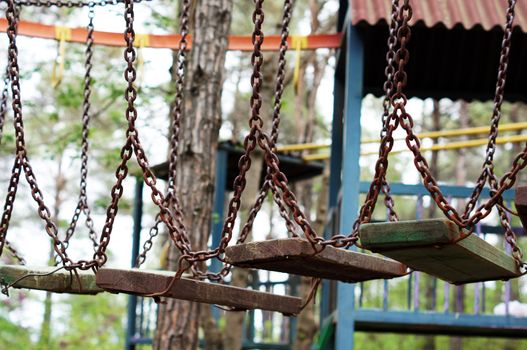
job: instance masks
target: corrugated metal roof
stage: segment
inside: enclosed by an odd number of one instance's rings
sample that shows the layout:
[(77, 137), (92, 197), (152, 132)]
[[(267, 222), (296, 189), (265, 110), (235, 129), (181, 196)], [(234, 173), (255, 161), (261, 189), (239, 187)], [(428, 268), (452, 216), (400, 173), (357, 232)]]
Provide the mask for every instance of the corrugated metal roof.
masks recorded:
[[(432, 27), (440, 25), (444, 26), (449, 29), (459, 26), (469, 29), (480, 27), (485, 30), (489, 31), (495, 28), (503, 28), (505, 21), (505, 14), (507, 6), (507, 1), (503, 0), (418, 0), (412, 2), (413, 12), (413, 18), (411, 23), (415, 24), (422, 23), (428, 27)], [(362, 24), (366, 23), (371, 25), (375, 25), (379, 22), (386, 22), (390, 17), (391, 0), (350, 0), (351, 10), (351, 20), (353, 25)], [(523, 32), (527, 32), (527, 3), (519, 1), (516, 7), (515, 27), (520, 28)]]

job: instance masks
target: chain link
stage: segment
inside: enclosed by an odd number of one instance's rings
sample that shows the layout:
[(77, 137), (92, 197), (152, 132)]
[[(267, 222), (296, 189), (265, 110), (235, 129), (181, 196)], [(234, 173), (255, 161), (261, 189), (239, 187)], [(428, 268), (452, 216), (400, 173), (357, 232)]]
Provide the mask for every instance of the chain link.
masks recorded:
[(0, 255), (5, 244), (6, 235), (12, 213), (21, 172), (23, 171), (27, 182), (31, 190), (31, 194), (34, 200), (38, 205), (38, 214), (45, 223), (46, 232), (52, 240), (54, 250), (60, 257), (65, 268), (73, 269), (73, 263), (67, 255), (65, 245), (59, 240), (57, 226), (52, 222), (50, 212), (44, 201), (43, 196), (28, 158), (25, 141), (22, 108), (20, 82), (18, 60), (18, 49), (16, 44), (17, 30), (17, 25), (19, 18), (18, 13), (13, 0), (7, 0), (8, 6), (6, 12), (6, 16), (8, 23), (7, 34), (9, 39), (8, 54), (8, 60), (9, 76), (12, 100), (12, 106), (14, 117), (14, 124), (16, 144), (16, 155), (9, 184), (8, 191), (0, 224)]
[[(94, 9), (92, 5), (89, 8), (89, 22), (87, 26), (87, 32), (85, 56), (85, 68), (83, 102), (82, 125), (81, 157), (80, 186), (79, 200), (68, 228), (63, 242), (67, 249), (69, 246), (69, 242), (75, 232), (77, 224), (82, 213), (86, 216), (85, 224), (89, 233), (89, 237), (92, 242), (94, 251), (96, 251), (98, 246), (98, 239), (95, 230), (90, 207), (88, 203), (87, 190), (88, 163), (89, 157), (89, 129), (91, 101), (90, 103), (92, 78), (91, 77), (93, 50), (93, 45), (94, 41), (93, 37), (94, 29), (93, 21), (94, 15)], [(56, 264), (58, 264), (58, 257), (56, 257)]]
[[(185, 81), (186, 59), (188, 42), (190, 7), (190, 0), (183, 0), (180, 24), (181, 39), (179, 45), (175, 63), (176, 69), (176, 92), (175, 99), (171, 113), (171, 134), (169, 146), (169, 164), (167, 192), (164, 204), (170, 208), (181, 233), (187, 233), (184, 221), (184, 217), (179, 200), (176, 187), (177, 170), (181, 120), (184, 108), (184, 93)], [(155, 221), (154, 225), (150, 228), (148, 239), (143, 243), (143, 250), (138, 256), (135, 263), (135, 267), (139, 267), (145, 262), (148, 252), (153, 248), (153, 240), (159, 233), (159, 226), (161, 222), (161, 215), (156, 215)]]
[(483, 168), (468, 202), (465, 207), (463, 218), (467, 219), (476, 206), (476, 204), (488, 179), (491, 186), (496, 184), (497, 180), (494, 171), (494, 165), (493, 160), (496, 149), (496, 139), (498, 135), (498, 128), (502, 113), (501, 109), (504, 98), (504, 94), (511, 42), (513, 24), (515, 15), (514, 10), (516, 4), (516, 0), (509, 0), (506, 16), (506, 23), (503, 36), (499, 63), (497, 79), (494, 99), (494, 103), (488, 142), (485, 159), (482, 168)]
[[(394, 74), (395, 93), (390, 97), (391, 112), (386, 120), (378, 158), (376, 163), (374, 180), (371, 185), (364, 204), (360, 211), (359, 220), (355, 223), (352, 237), (358, 235), (358, 225), (370, 221), (388, 166), (387, 157), (393, 146), (393, 132), (399, 125), (405, 130), (407, 147), (412, 151), (414, 158), (414, 164), (421, 176), (424, 185), (437, 205), (447, 218), (466, 231), (465, 235), (471, 234), (476, 224), (489, 215), (493, 207), (497, 205), (501, 223), (505, 230), (505, 237), (512, 250), (513, 257), (519, 266), (523, 266), (522, 254), (511, 226), (509, 217), (504, 209), (502, 196), (503, 192), (514, 185), (518, 172), (527, 166), (527, 145), (522, 153), (516, 156), (511, 169), (498, 181), (493, 171), (493, 157), (495, 150), (495, 143), (501, 111), (510, 46), (510, 40), (514, 15), (515, 0), (508, 0), (507, 21), (502, 47), (492, 122), (484, 168), (470, 201), (467, 205), (465, 213), (461, 216), (445, 197), (430, 170), (427, 162), (421, 153), (420, 148), (421, 144), (419, 139), (413, 132), (414, 122), (411, 116), (406, 110), (407, 98), (403, 91), (407, 81), (407, 76), (405, 68), (409, 60), (409, 53), (407, 46), (411, 36), (411, 31), (408, 23), (412, 17), (412, 10), (409, 0), (405, 0), (398, 10), (398, 19), (400, 26), (397, 32), (397, 40), (399, 47), (394, 57), (397, 64), (397, 70)], [(488, 178), (491, 186), (491, 198), (476, 209), (474, 214), (470, 215)]]
[[(22, 6), (43, 7), (47, 8), (51, 7), (66, 8), (75, 8), (90, 7), (99, 6), (103, 7), (109, 5), (117, 5), (125, 2), (122, 0), (109, 0), (87, 1), (67, 1), (55, 0), (51, 1), (47, 0), (46, 1), (40, 0), (15, 0), (15, 6)], [(148, 2), (153, 0), (134, 0), (135, 3)], [(8, 0), (0, 0), (0, 2), (4, 2), (8, 3)]]
[(126, 115), (128, 126), (126, 133), (126, 141), (121, 150), (121, 161), (116, 171), (116, 181), (111, 191), (111, 202), (107, 209), (107, 218), (101, 234), (98, 250), (94, 255), (97, 267), (103, 266), (107, 260), (106, 250), (110, 240), (113, 227), (118, 210), (118, 204), (123, 192), (123, 182), (129, 173), (127, 164), (134, 153), (141, 169), (145, 184), (150, 188), (152, 201), (158, 207), (161, 220), (167, 227), (172, 240), (182, 254), (177, 275), (178, 279), (189, 266), (182, 261), (187, 261), (191, 265), (197, 261), (206, 260), (207, 256), (202, 252), (193, 252), (185, 232), (181, 230), (166, 204), (166, 199), (156, 186), (157, 179), (150, 169), (147, 157), (141, 144), (136, 126), (137, 112), (135, 101), (137, 97), (137, 90), (134, 84), (137, 76), (135, 67), (136, 53), (134, 46), (135, 33), (134, 28), (134, 12), (132, 0), (125, 0), (125, 15), (126, 28), (124, 35), (126, 46), (124, 56), (127, 66), (124, 74), (127, 85), (125, 92), (125, 98), (127, 102)]

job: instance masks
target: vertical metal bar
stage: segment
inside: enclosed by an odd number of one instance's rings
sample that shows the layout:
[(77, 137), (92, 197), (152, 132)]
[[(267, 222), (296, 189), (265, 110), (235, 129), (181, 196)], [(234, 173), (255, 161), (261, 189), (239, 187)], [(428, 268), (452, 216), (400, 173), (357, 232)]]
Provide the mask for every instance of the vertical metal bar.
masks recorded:
[[(220, 146), (218, 149), (216, 157), (216, 171), (215, 188), (212, 224), (212, 230), (211, 234), (212, 240), (212, 247), (216, 247), (220, 244), (222, 234), (226, 186), (227, 182), (228, 152)], [(220, 271), (221, 267), (221, 262), (214, 258), (211, 263), (211, 271), (216, 272)]]
[[(143, 188), (144, 184), (142, 178), (136, 177), (133, 213), (133, 232), (132, 247), (131, 266), (133, 267), (139, 254), (140, 240), (142, 225), (143, 197)], [(126, 350), (135, 350), (135, 345), (132, 340), (136, 333), (137, 302), (137, 296), (133, 295), (128, 296), (127, 321), (125, 347)]]
[[(486, 286), (485, 282), (482, 282), (482, 300), (481, 305), (482, 313), (485, 313), (486, 311)], [(483, 232), (483, 239), (486, 240), (486, 232)]]
[(443, 310), (446, 314), (447, 313), (449, 312), (450, 296), (450, 286), (449, 284), (445, 282), (444, 291), (444, 301)]
[(382, 307), (384, 311), (387, 311), (388, 309), (388, 302), (389, 288), (389, 284), (387, 279), (386, 278), (383, 282), (383, 305)]
[[(296, 340), (297, 321), (297, 317), (289, 317), (289, 323), (290, 321), (289, 330), (289, 343), (292, 348), (294, 341), (295, 338)], [(295, 295), (295, 296), (299, 294), (299, 290), (298, 289), (300, 281), (300, 277), (298, 276), (291, 276), (293, 277), (289, 279), (292, 280), (291, 287), (291, 295)]]
[[(474, 299), (474, 313), (476, 314), (480, 314), (481, 294), (481, 283), (476, 283), (474, 287), (474, 294), (475, 292)], [(476, 225), (476, 232), (475, 232), (477, 236), (481, 236), (481, 224), (479, 221)]]
[[(211, 242), (213, 248), (219, 246), (221, 240), (223, 225), (225, 194), (227, 182), (228, 160), (228, 151), (224, 149), (219, 145), (216, 156), (216, 169), (215, 188), (213, 210), (211, 230)], [(222, 266), (221, 262), (217, 259), (212, 259), (210, 269), (213, 272), (218, 272), (221, 270)], [(220, 318), (220, 311), (217, 307), (211, 306), (212, 315), (216, 321)]]
[(407, 309), (410, 310), (411, 310), (412, 306), (412, 297), (413, 287), (412, 289), (413, 283), (413, 277), (415, 273), (416, 272), (412, 272), (409, 276), (408, 278), (407, 291)]
[[(510, 310), (511, 292), (511, 281), (509, 280), (505, 282), (505, 315), (508, 316), (510, 315)], [(507, 243), (505, 239), (504, 241), (505, 247), (505, 251), (509, 254), (511, 254), (512, 249), (511, 248)], [(505, 203), (509, 206), (507, 207), (512, 207), (510, 201), (509, 203)], [(510, 221), (510, 217), (508, 212), (504, 213), (506, 214)]]
[[(332, 130), (331, 155), (330, 162), (328, 206), (328, 211), (331, 215), (330, 223), (325, 228), (323, 237), (328, 238), (336, 233), (335, 229), (338, 225), (336, 211), (338, 200), (338, 196), (341, 186), (342, 152), (342, 138), (343, 122), (342, 124), (344, 105), (344, 85), (342, 77), (335, 70), (334, 81), (334, 92)], [(323, 279), (321, 285), (320, 318), (320, 324), (323, 324), (325, 319), (329, 317), (332, 311), (331, 304), (331, 281)], [(341, 0), (341, 10), (348, 5), (346, 0)], [(343, 49), (341, 49), (339, 54), (344, 54)], [(337, 30), (342, 29), (339, 26)]]
[(346, 0), (340, 0), (339, 10), (338, 14), (337, 31), (342, 31), (342, 29), (345, 23), (347, 11), (348, 11), (348, 1)]
[[(414, 311), (418, 311), (420, 307), (420, 274), (417, 270), (412, 274), (414, 275), (413, 292), (413, 305)], [(423, 218), (423, 197), (424, 196), (420, 195), (417, 197), (416, 206), (416, 219), (419, 220)]]
[[(359, 207), (360, 185), (359, 187), (360, 170), (361, 108), (363, 93), (364, 49), (362, 40), (353, 26), (348, 22), (346, 26), (346, 40), (347, 48), (346, 52), (345, 93), (345, 106), (343, 135), (342, 191), (345, 195), (342, 198), (340, 221), (340, 232), (351, 232)], [(354, 332), (355, 322), (354, 318), (355, 300), (355, 285), (339, 282), (337, 288), (337, 307), (336, 350), (350, 350), (354, 348)]]

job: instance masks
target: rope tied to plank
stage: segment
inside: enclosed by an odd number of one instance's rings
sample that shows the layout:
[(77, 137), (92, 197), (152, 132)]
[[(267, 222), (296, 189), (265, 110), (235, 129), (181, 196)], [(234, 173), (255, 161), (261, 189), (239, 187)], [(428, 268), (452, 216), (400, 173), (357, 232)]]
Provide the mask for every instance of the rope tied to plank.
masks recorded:
[(72, 32), (71, 28), (63, 26), (55, 26), (55, 39), (59, 41), (58, 51), (57, 56), (53, 64), (52, 77), (52, 85), (55, 89), (59, 86), (63, 78), (64, 73), (65, 57), (65, 45), (66, 41), (70, 41), (72, 37)]

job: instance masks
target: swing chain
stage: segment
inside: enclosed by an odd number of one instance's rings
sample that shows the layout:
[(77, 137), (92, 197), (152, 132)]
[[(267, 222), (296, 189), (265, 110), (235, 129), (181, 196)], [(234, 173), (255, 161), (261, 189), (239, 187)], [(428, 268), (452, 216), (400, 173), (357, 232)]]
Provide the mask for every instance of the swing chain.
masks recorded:
[[(410, 6), (406, 0), (403, 5), (399, 5), (399, 0), (392, 0), (390, 28), (387, 42), (388, 50), (386, 57), (387, 65), (385, 69), (385, 75), (386, 79), (383, 86), (385, 94), (383, 102), (383, 109), (381, 139), (379, 150), (379, 156), (375, 165), (375, 174), (374, 179), (371, 184), (365, 200), (359, 211), (359, 216), (353, 225), (352, 232), (348, 237), (348, 246), (357, 242), (359, 233), (359, 225), (370, 222), (375, 208), (378, 196), (381, 190), (385, 193), (385, 204), (388, 209), (389, 215), (391, 221), (396, 221), (398, 218), (393, 207), (393, 199), (389, 194), (389, 186), (386, 180), (386, 173), (388, 166), (388, 155), (394, 144), (393, 132), (397, 128), (399, 124), (398, 120), (393, 111), (390, 111), (395, 92), (394, 91), (396, 81), (396, 77), (401, 77), (401, 73), (397, 74), (395, 63), (401, 55), (395, 49), (399, 41), (399, 33), (406, 36), (408, 30), (402, 28), (407, 25), (411, 18), (411, 11), (406, 11), (407, 17), (401, 12), (404, 6)], [(404, 44), (410, 39), (406, 38)], [(398, 89), (403, 87), (398, 84)]]
[[(469, 201), (467, 202), (463, 216), (464, 220), (468, 218), (474, 209), (488, 178), (491, 188), (496, 188), (497, 180), (494, 171), (494, 165), (493, 160), (496, 149), (496, 139), (498, 135), (498, 127), (502, 114), (501, 109), (504, 98), (504, 94), (511, 43), (513, 24), (515, 15), (514, 10), (516, 4), (516, 0), (509, 0), (506, 17), (506, 23), (502, 42), (497, 79), (494, 100), (494, 104), (489, 135), (489, 139), (486, 151), (486, 157), (482, 167), (482, 171), (477, 181)], [(500, 198), (500, 204), (504, 203)]]
[(69, 226), (66, 232), (64, 243), (67, 250), (69, 242), (75, 231), (81, 213), (84, 213), (86, 218), (85, 224), (89, 232), (89, 237), (92, 242), (94, 251), (96, 251), (98, 246), (97, 234), (95, 231), (87, 196), (87, 180), (88, 170), (89, 136), (90, 110), (91, 106), (90, 99), (92, 93), (91, 88), (92, 80), (91, 76), (94, 38), (93, 40), (94, 27), (93, 22), (94, 8), (90, 5), (89, 12), (89, 22), (87, 28), (87, 32), (85, 56), (84, 95), (82, 121), (81, 161), (80, 191), (79, 200)]
[[(186, 236), (186, 229), (184, 223), (184, 218), (179, 199), (177, 195), (176, 186), (179, 140), (180, 134), (180, 125), (184, 107), (184, 95), (185, 79), (186, 57), (188, 44), (190, 0), (184, 0), (182, 3), (182, 10), (180, 24), (181, 39), (179, 45), (175, 63), (176, 69), (176, 95), (171, 112), (171, 131), (170, 140), (168, 181), (167, 188), (167, 193), (164, 204), (170, 208), (178, 226), (182, 236)], [(158, 213), (156, 216), (154, 225), (150, 229), (148, 238), (143, 245), (143, 250), (138, 256), (135, 263), (135, 267), (139, 267), (146, 261), (146, 256), (153, 246), (153, 240), (159, 233), (159, 226), (161, 222), (161, 217)]]
[[(288, 49), (289, 24), (292, 16), (293, 0), (285, 0), (282, 20), (281, 33), (281, 38), (275, 89), (271, 136), (272, 147), (274, 151), (278, 138), (282, 103), (281, 101), (284, 90), (284, 85), (286, 65), (286, 53)], [(272, 180), (269, 167), (267, 167), (266, 176), (262, 187), (250, 211), (246, 222), (236, 243), (244, 243), (252, 229), (253, 224), (257, 214), (261, 208), (270, 188), (271, 190), (274, 202), (277, 204), (280, 214), (285, 221), (288, 232), (294, 237), (299, 237), (296, 233), (295, 226), (289, 216), (289, 214), (282, 200), (278, 189)]]
[(13, 0), (8, 0), (8, 6), (6, 12), (6, 17), (8, 21), (7, 35), (9, 39), (8, 55), (9, 78), (11, 85), (12, 106), (14, 117), (14, 125), (16, 140), (16, 156), (11, 176), (1, 221), (0, 222), (0, 255), (5, 243), (5, 239), (13, 209), (21, 172), (23, 171), (31, 190), (31, 194), (33, 198), (38, 205), (38, 214), (46, 225), (46, 232), (52, 240), (54, 250), (60, 257), (63, 262), (65, 268), (70, 269), (77, 267), (67, 255), (65, 245), (59, 240), (57, 226), (52, 222), (50, 211), (44, 202), (43, 195), (38, 185), (32, 168), (29, 162), (25, 142), (22, 108), (18, 58), (18, 49), (16, 44), (17, 28), (19, 17), (18, 11)]
[[(273, 183), (277, 186), (281, 193), (283, 201), (292, 212), (296, 224), (300, 226), (307, 239), (314, 245), (325, 240), (318, 236), (311, 226), (302, 210), (299, 206), (293, 193), (289, 190), (287, 177), (280, 171), (278, 158), (273, 151), (274, 144), (272, 140), (263, 129), (263, 121), (260, 116), (260, 111), (262, 104), (261, 88), (263, 80), (261, 69), (263, 62), (263, 54), (261, 48), (264, 38), (262, 27), (264, 19), (263, 0), (254, 0), (255, 7), (252, 17), (254, 27), (252, 38), (254, 48), (251, 57), (251, 62), (253, 69), (251, 77), (252, 94), (250, 99), (251, 113), (249, 121), (250, 130), (244, 141), (244, 152), (238, 163), (239, 173), (234, 181), (234, 194), (229, 202), (227, 216), (223, 228), (220, 243), (207, 257), (216, 258), (225, 263), (223, 255), (226, 247), (232, 238), (233, 230), (236, 218), (241, 205), (241, 197), (246, 185), (246, 174), (251, 165), (250, 155), (258, 145), (263, 151), (265, 163), (269, 169)], [(221, 275), (228, 273), (230, 267), (226, 266), (218, 273), (210, 273), (206, 275), (221, 279)]]
[[(48, 8), (52, 7), (65, 8), (77, 8), (99, 6), (103, 7), (109, 5), (117, 5), (124, 2), (124, 0), (108, 0), (86, 1), (72, 1), (70, 0), (66, 1), (56, 0), (52, 1), (48, 0), (45, 1), (41, 0), (15, 0), (15, 4), (18, 6), (25, 6), (44, 7)], [(153, 0), (132, 0), (136, 3), (140, 3), (144, 1), (148, 2)], [(1, 2), (6, 2), (9, 0), (1, 0)]]
[[(165, 204), (166, 199), (156, 186), (157, 179), (150, 169), (148, 160), (140, 141), (138, 131), (136, 127), (137, 111), (134, 104), (137, 97), (137, 90), (134, 84), (137, 76), (135, 67), (136, 53), (134, 46), (135, 33), (133, 24), (134, 20), (133, 0), (125, 0), (125, 16), (126, 28), (124, 35), (126, 46), (124, 57), (127, 64), (124, 75), (127, 82), (127, 87), (125, 91), (125, 100), (127, 101), (126, 116), (128, 127), (126, 131), (126, 141), (121, 150), (121, 161), (115, 173), (117, 181), (113, 186), (111, 192), (111, 202), (107, 209), (107, 218), (101, 236), (98, 251), (93, 255), (98, 268), (102, 266), (107, 262), (106, 250), (110, 240), (114, 222), (117, 214), (119, 201), (123, 193), (123, 183), (129, 172), (127, 164), (134, 153), (138, 164), (141, 169), (145, 184), (150, 188), (152, 201), (159, 208), (159, 216), (168, 229), (170, 237), (182, 254), (180, 262), (185, 260), (191, 264), (200, 259), (203, 255), (193, 253), (188, 238), (185, 233), (180, 230), (169, 209)], [(187, 264), (180, 263), (180, 269), (176, 275), (179, 276), (188, 268)]]

